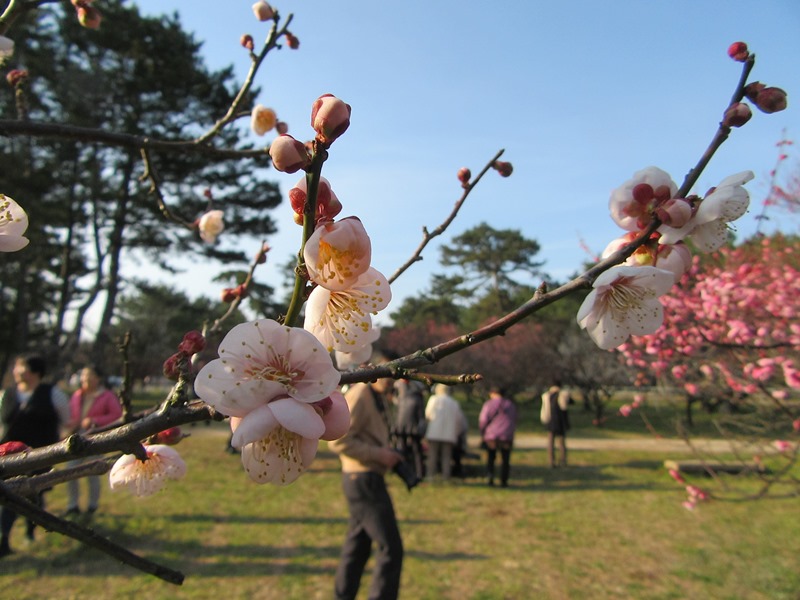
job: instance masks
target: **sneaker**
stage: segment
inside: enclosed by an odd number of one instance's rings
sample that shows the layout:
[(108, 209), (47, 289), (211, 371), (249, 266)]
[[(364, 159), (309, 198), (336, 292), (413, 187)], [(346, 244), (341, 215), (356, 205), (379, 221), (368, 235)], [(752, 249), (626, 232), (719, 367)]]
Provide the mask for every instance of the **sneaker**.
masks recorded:
[(68, 508), (66, 512), (64, 513), (64, 517), (68, 518), (80, 515), (80, 511), (79, 508), (75, 507), (70, 507), (72, 508)]

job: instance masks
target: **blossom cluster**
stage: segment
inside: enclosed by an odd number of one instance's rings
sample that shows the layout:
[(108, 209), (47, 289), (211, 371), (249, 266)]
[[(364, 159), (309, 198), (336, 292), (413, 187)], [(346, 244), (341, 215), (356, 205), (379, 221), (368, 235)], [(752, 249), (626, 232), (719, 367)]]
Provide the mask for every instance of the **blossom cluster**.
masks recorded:
[(198, 396), (222, 414), (231, 417), (232, 445), (241, 451), (243, 465), (250, 478), (259, 483), (289, 484), (307, 469), (315, 456), (319, 439), (336, 439), (345, 434), (349, 425), (349, 410), (342, 394), (336, 391), (340, 375), (334, 366), (330, 355), (315, 337), (303, 329), (282, 325), (273, 320), (262, 319), (235, 326), (224, 338), (219, 347), (219, 358), (207, 363), (196, 376), (195, 387)]
[(704, 253), (717, 250), (726, 243), (728, 235), (728, 224), (744, 215), (749, 205), (749, 195), (742, 185), (753, 178), (753, 172), (747, 171), (728, 177), (704, 197), (676, 198), (678, 187), (668, 174), (659, 168), (652, 166), (636, 172), (632, 178), (612, 192), (609, 203), (612, 219), (628, 233), (611, 242), (603, 253), (603, 258), (607, 258), (657, 224), (649, 239), (621, 264), (602, 273), (594, 282), (593, 289), (579, 310), (577, 320), (601, 349), (613, 349), (624, 343), (630, 335), (645, 335), (655, 332), (663, 323), (663, 307), (658, 298), (667, 293), (692, 265), (690, 246)]

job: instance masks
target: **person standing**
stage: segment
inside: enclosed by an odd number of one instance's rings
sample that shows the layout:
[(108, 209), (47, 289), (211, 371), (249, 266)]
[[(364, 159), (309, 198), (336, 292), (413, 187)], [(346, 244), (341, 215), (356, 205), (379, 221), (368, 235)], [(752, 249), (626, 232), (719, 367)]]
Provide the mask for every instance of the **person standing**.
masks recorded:
[[(69, 419), (69, 399), (58, 387), (42, 382), (46, 372), (46, 362), (43, 357), (36, 355), (19, 356), (15, 361), (13, 369), (14, 386), (3, 391), (0, 397), (0, 422), (3, 428), (0, 443), (19, 441), (33, 448), (49, 445), (60, 441), (60, 428)], [(15, 512), (4, 506), (0, 510), (0, 558), (11, 553), (10, 534), (17, 516)], [(26, 533), (27, 540), (33, 541), (35, 524), (28, 519)], [(44, 507), (44, 491), (29, 499), (40, 507)]]
[(567, 467), (566, 433), (570, 427), (568, 412), (570, 397), (568, 390), (561, 387), (560, 382), (556, 382), (542, 396), (542, 407), (541, 420), (548, 432), (548, 462), (550, 468), (556, 468), (555, 455), (555, 442), (558, 437), (560, 451), (560, 466)]
[[(97, 427), (102, 427), (115, 421), (123, 415), (120, 401), (116, 394), (105, 386), (102, 375), (96, 368), (89, 366), (82, 369), (80, 376), (80, 388), (74, 392), (70, 400), (70, 420), (67, 426), (70, 433), (85, 433)], [(89, 491), (87, 513), (92, 514), (97, 511), (101, 489), (101, 481), (99, 476), (87, 476)], [(66, 515), (72, 515), (80, 514), (79, 501), (79, 480), (75, 479), (68, 482), (68, 501)], [(68, 462), (67, 467), (80, 465), (82, 460)]]
[(401, 460), (401, 455), (390, 447), (388, 409), (386, 396), (391, 391), (392, 379), (384, 378), (371, 383), (356, 383), (344, 394), (352, 417), (349, 432), (338, 440), (329, 442), (330, 449), (340, 456), (342, 468), (342, 485), (350, 516), (347, 531), (335, 577), (335, 597), (339, 600), (350, 600), (356, 597), (364, 569), (371, 552), (372, 542), (376, 544), (377, 552), (368, 599), (392, 600), (398, 598), (403, 557), (403, 545), (393, 505), (383, 476)]
[(417, 477), (422, 480), (425, 473), (421, 440), (425, 432), (426, 423), (425, 418), (425, 404), (423, 396), (424, 387), (422, 383), (406, 379), (399, 379), (394, 384), (397, 407), (397, 413), (394, 433), (396, 447), (402, 454), (404, 458), (413, 464)]
[(500, 451), (501, 459), (500, 483), (502, 487), (507, 487), (510, 474), (510, 458), (517, 421), (518, 412), (516, 404), (513, 400), (505, 397), (505, 391), (497, 387), (491, 387), (489, 397), (482, 407), (479, 417), (479, 427), (482, 439), (487, 455), (487, 482), (489, 486), (494, 486), (494, 468), (497, 452)]
[(433, 395), (429, 398), (425, 410), (425, 416), (428, 422), (425, 436), (428, 443), (428, 451), (427, 470), (428, 478), (433, 478), (437, 473), (441, 473), (442, 481), (450, 480), (454, 447), (457, 442), (463, 426), (463, 414), (460, 406), (456, 400), (450, 395), (448, 386), (440, 383), (435, 386)]

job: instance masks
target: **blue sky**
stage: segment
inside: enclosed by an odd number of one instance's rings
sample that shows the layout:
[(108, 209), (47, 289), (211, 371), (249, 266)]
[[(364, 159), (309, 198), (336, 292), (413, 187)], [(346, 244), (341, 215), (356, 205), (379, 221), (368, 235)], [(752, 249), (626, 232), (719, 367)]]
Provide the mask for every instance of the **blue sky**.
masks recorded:
[[(302, 42), (298, 51), (284, 49), (269, 56), (256, 82), (262, 91), (259, 102), (275, 109), (298, 139), (310, 139), (310, 104), (322, 93), (332, 93), (352, 105), (351, 129), (333, 145), (324, 172), (344, 206), (343, 214), (360, 216), (373, 241), (373, 265), (389, 276), (419, 245), (422, 227), (434, 228), (447, 216), (461, 192), (455, 173), (464, 165), (476, 172), (501, 148), (515, 169), (507, 180), (492, 171), (474, 191), (441, 243), (484, 220), (497, 229), (514, 228), (541, 243), (545, 271), (561, 281), (579, 269), (586, 257), (582, 241), (597, 253), (621, 233), (608, 216), (608, 193), (641, 168), (654, 164), (670, 173), (678, 185), (708, 145), (738, 79), (741, 67), (726, 56), (728, 44), (743, 39), (758, 56), (752, 78), (787, 90), (790, 108), (773, 116), (756, 112), (746, 127), (736, 130), (694, 188), (700, 194), (728, 175), (750, 168), (757, 176), (748, 186), (753, 200), (752, 211), (737, 224), (741, 236), (751, 235), (784, 128), (790, 138), (800, 139), (800, 114), (796, 107), (800, 52), (800, 4), (794, 0), (750, 2), (697, 0), (541, 2), (537, 0), (509, 0), (496, 2), (412, 1), (393, 3), (342, 0), (334, 2), (277, 0), (273, 4), (283, 15), (294, 14), (291, 30)], [(143, 13), (179, 12), (183, 24), (204, 42), (203, 53), (212, 69), (232, 64), (242, 79), (250, 61), (238, 42), (242, 33), (251, 33), (259, 45), (269, 28), (253, 19), (250, 2), (138, 0)], [(281, 232), (268, 240), (274, 247), (271, 263), (256, 276), (274, 286), (281, 282), (277, 268), (299, 247), (299, 228), (292, 224), (288, 202), (275, 212)], [(394, 284), (392, 306), (428, 287), (432, 272), (440, 272), (438, 244), (432, 244), (419, 262)], [(187, 265), (187, 275), (179, 280), (191, 294), (217, 295), (218, 290), (196, 284), (203, 265)], [(264, 179), (278, 181), (285, 193), (300, 177), (265, 170)], [(796, 221), (783, 215), (783, 227), (796, 229)], [(798, 165), (797, 151), (789, 163)]]

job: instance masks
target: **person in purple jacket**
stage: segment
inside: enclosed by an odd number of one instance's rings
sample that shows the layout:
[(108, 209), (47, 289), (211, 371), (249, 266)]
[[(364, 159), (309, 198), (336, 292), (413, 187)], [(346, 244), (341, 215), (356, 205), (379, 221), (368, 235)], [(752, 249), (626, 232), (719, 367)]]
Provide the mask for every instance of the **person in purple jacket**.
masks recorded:
[(510, 457), (517, 420), (518, 409), (514, 401), (505, 397), (505, 391), (497, 387), (491, 387), (489, 397), (482, 407), (479, 417), (479, 426), (483, 443), (487, 453), (487, 482), (489, 486), (494, 486), (494, 468), (497, 451), (500, 451), (501, 459), (500, 482), (502, 487), (507, 487), (510, 471)]

